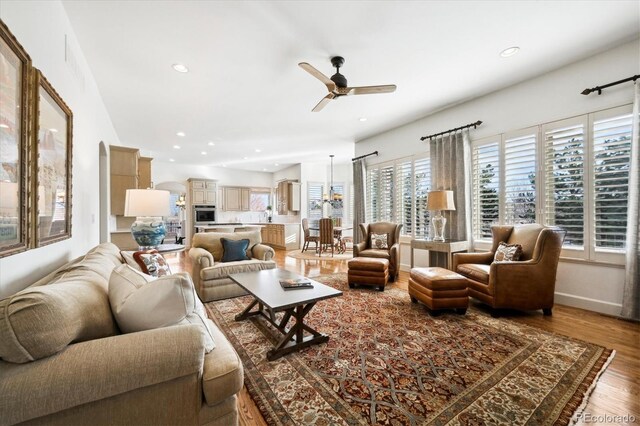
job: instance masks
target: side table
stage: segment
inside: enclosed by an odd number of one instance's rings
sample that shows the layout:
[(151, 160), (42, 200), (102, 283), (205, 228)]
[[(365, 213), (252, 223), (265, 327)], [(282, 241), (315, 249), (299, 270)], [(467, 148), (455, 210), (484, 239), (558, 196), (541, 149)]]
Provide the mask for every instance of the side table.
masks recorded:
[(414, 249), (433, 251), (446, 253), (446, 265), (431, 265), (431, 261), (429, 266), (441, 266), (451, 270), (453, 263), (452, 261), (454, 253), (461, 252), (466, 252), (469, 248), (469, 242), (464, 240), (447, 240), (443, 242), (415, 239), (411, 241), (411, 268), (414, 267)]

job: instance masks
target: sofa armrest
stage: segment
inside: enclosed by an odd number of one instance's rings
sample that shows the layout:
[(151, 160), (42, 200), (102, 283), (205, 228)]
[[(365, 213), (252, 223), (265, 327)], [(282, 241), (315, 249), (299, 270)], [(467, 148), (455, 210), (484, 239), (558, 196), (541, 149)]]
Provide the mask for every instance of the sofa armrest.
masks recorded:
[(490, 252), (484, 252), (480, 253), (453, 253), (453, 262), (452, 269), (455, 273), (457, 270), (457, 266), (463, 264), (484, 264), (486, 265), (491, 264), (494, 258), (494, 253)]
[(274, 249), (266, 245), (260, 244), (256, 244), (252, 249), (252, 257), (263, 261), (267, 261), (272, 259), (274, 257), (275, 253)]
[(44, 416), (80, 405), (107, 398), (140, 388), (161, 383), (193, 374), (200, 375), (203, 365), (205, 352), (203, 339), (198, 327), (194, 325), (183, 325), (109, 337), (72, 344), (58, 354), (29, 363), (17, 364), (0, 361), (0, 395), (11, 396), (0, 398), (0, 416), (2, 423), (13, 424)]
[(202, 248), (194, 247), (189, 250), (189, 255), (194, 262), (199, 265), (201, 269), (213, 266), (214, 264), (214, 259), (211, 253), (206, 250)]
[(358, 257), (360, 252), (365, 250), (366, 248), (366, 241), (363, 241), (358, 243), (353, 246), (353, 251), (354, 257)]

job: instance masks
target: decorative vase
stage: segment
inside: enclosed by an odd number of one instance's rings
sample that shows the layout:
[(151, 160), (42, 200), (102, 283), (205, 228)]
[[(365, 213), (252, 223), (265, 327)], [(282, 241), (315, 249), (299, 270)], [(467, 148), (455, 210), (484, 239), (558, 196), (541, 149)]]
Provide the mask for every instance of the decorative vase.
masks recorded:
[(166, 232), (165, 224), (161, 217), (137, 217), (135, 222), (131, 225), (131, 230), (133, 237), (140, 247), (142, 249), (153, 248), (161, 244), (165, 238)]
[(437, 211), (437, 213), (432, 219), (432, 223), (434, 230), (434, 234), (433, 241), (445, 242), (444, 231), (447, 220), (443, 215), (442, 217), (441, 211)]

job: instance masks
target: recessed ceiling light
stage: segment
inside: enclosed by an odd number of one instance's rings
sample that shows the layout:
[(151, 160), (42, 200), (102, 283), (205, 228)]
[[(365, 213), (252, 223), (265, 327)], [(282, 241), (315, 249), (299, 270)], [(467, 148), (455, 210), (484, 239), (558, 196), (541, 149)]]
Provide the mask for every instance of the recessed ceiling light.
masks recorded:
[(250, 158), (248, 157), (243, 157), (244, 160), (248, 160)]
[(261, 151), (261, 149), (255, 149), (256, 154), (257, 153), (260, 153)]
[(267, 169), (265, 168), (261, 169), (264, 171), (267, 171)]
[(173, 148), (175, 149), (179, 149), (182, 148), (178, 145), (174, 145)]
[(58, 130), (54, 128), (52, 128), (48, 130), (52, 131), (50, 132), (57, 133), (58, 131)]
[(4, 124), (0, 124), (0, 128), (7, 128), (8, 130), (9, 126), (5, 124)]
[(279, 166), (279, 163), (275, 163), (274, 166)]
[(514, 47), (510, 47), (503, 50), (500, 54), (501, 57), (509, 57), (514, 55), (519, 52), (520, 48), (516, 46), (512, 46)]
[(206, 151), (202, 151), (201, 154), (203, 155), (207, 155), (207, 152)]
[(172, 158), (169, 159), (170, 162), (174, 162), (175, 160)]
[(184, 137), (187, 135), (184, 132), (180, 131), (175, 134), (180, 137)]
[(226, 168), (227, 167), (226, 164), (221, 164), (223, 165), (221, 166)]
[(209, 146), (215, 146), (215, 143), (210, 141), (208, 143)]
[(368, 120), (367, 119), (366, 117), (360, 117), (359, 120), (360, 122), (364, 122)]
[(177, 64), (173, 64), (172, 67), (175, 71), (182, 73), (187, 73), (189, 70), (186, 66), (182, 64), (176, 63)]

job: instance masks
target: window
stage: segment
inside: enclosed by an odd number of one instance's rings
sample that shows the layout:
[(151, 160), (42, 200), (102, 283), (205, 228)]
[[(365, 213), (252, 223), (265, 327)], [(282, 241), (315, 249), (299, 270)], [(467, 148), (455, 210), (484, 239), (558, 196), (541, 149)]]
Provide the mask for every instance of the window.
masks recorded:
[(331, 212), (331, 217), (345, 219), (345, 208), (344, 203), (346, 199), (344, 189), (344, 183), (334, 183), (333, 190), (334, 194), (339, 194), (341, 198), (337, 200), (332, 203)]
[(473, 236), (479, 242), (491, 240), (491, 224), (505, 224), (538, 222), (561, 227), (567, 232), (563, 248), (563, 256), (591, 260), (598, 260), (623, 264), (627, 222), (629, 168), (632, 125), (631, 105), (628, 105), (546, 124), (473, 142), (472, 148)]
[(257, 190), (251, 190), (250, 195), (250, 210), (256, 212), (265, 212), (270, 200), (271, 194), (268, 189), (266, 189), (261, 191)]
[(473, 204), (472, 209), (473, 213), (473, 231), (475, 239), (491, 239), (491, 226), (499, 222), (499, 178), (500, 174), (499, 157), (499, 142), (495, 141), (491, 141), (474, 146), (472, 152), (473, 173), (472, 177), (473, 185)]
[(614, 113), (600, 118), (594, 116), (593, 127), (593, 161), (592, 161), (594, 213), (594, 249), (613, 249), (624, 250), (626, 245), (628, 190), (632, 124), (632, 118), (631, 114), (615, 111)]
[(414, 160), (414, 185), (415, 203), (413, 208), (415, 225), (414, 234), (415, 238), (425, 239), (429, 236), (430, 226), (430, 213), (427, 209), (427, 201), (428, 193), (431, 189), (431, 173), (430, 158), (422, 158)]
[(309, 225), (312, 227), (318, 227), (319, 220), (323, 215), (323, 184), (319, 183), (309, 182), (307, 189), (307, 217), (309, 220)]
[(431, 185), (430, 161), (428, 157), (419, 157), (415, 158), (407, 158), (387, 163), (371, 166), (367, 168), (366, 189), (367, 198), (366, 211), (367, 222), (388, 221), (403, 224), (401, 234), (423, 238), (427, 236), (429, 228), (429, 213), (426, 209), (427, 195)]

